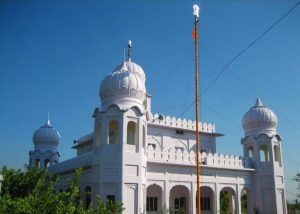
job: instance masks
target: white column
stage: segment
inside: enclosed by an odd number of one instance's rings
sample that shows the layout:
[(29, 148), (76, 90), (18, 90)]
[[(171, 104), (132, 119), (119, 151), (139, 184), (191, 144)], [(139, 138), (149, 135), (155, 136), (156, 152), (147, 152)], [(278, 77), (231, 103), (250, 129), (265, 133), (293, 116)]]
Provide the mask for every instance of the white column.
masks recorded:
[[(168, 211), (169, 207), (169, 199), (170, 189), (168, 180), (165, 180), (164, 183), (164, 195), (163, 200), (164, 204), (163, 204)], [(166, 172), (166, 176), (167, 178), (167, 174)]]
[(217, 182), (215, 185), (215, 192), (214, 190), (215, 194), (215, 198), (214, 203), (215, 201), (214, 209), (215, 213), (220, 213), (220, 192), (219, 187)]
[(240, 185), (237, 185), (237, 189), (236, 187), (237, 191), (236, 195), (237, 199), (236, 202), (236, 206), (237, 214), (241, 214), (241, 191), (242, 189)]
[[(197, 185), (194, 181), (192, 184), (192, 196), (191, 200), (192, 204), (192, 213), (195, 214), (196, 214), (196, 196), (197, 192), (196, 194), (197, 189)], [(193, 177), (195, 177), (194, 175)]]

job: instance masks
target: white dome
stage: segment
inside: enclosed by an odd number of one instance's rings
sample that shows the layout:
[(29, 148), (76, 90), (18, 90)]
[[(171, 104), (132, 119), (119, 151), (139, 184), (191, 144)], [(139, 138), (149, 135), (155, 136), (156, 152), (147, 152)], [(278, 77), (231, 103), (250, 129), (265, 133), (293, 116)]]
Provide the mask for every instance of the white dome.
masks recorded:
[(276, 131), (277, 123), (277, 118), (274, 112), (262, 104), (261, 100), (257, 98), (255, 106), (250, 109), (244, 116), (242, 122), (243, 127), (245, 134), (249, 134), (248, 133), (262, 130), (267, 131)]
[(123, 106), (128, 100), (128, 104), (133, 102), (138, 103), (141, 107), (146, 97), (145, 78), (145, 74), (142, 68), (138, 65), (133, 62), (129, 59), (128, 61), (124, 61), (121, 65), (114, 69), (114, 71), (103, 80), (100, 87), (100, 97), (103, 105), (110, 104), (108, 105), (115, 104), (119, 106), (121, 102)]
[(60, 136), (57, 130), (52, 127), (50, 123), (50, 120), (48, 119), (45, 125), (36, 130), (33, 136), (33, 142), (35, 146), (41, 145), (50, 146), (56, 146), (58, 145), (60, 140)]

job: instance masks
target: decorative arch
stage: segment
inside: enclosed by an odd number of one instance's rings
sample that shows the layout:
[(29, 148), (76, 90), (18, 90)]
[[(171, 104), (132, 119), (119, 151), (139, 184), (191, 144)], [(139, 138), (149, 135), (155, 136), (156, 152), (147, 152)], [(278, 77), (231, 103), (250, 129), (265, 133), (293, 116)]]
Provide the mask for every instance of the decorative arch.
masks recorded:
[(50, 164), (50, 160), (49, 159), (45, 159), (44, 162), (44, 168), (47, 169), (48, 168)]
[(188, 151), (188, 145), (183, 142), (179, 139), (178, 139), (174, 142), (177, 142), (185, 148), (183, 149)]
[(236, 193), (233, 188), (229, 187), (223, 187), (220, 192), (220, 196), (219, 194), (220, 200), (220, 209), (221, 213), (235, 213), (236, 209)]
[(35, 160), (35, 166), (39, 168), (40, 166), (40, 159), (38, 158), (36, 159)]
[(127, 126), (127, 144), (132, 145), (137, 145), (138, 141), (138, 130), (137, 123), (134, 121), (128, 121)]
[(281, 161), (281, 154), (279, 145), (274, 145), (274, 157), (275, 155), (274, 159), (275, 157), (275, 162), (277, 162), (280, 167), (282, 166)]
[(255, 155), (254, 146), (250, 145), (252, 146), (248, 146), (247, 149), (247, 154), (250, 160), (251, 159), (253, 162), (255, 159)]
[(112, 120), (109, 122), (108, 137), (108, 144), (117, 144), (118, 142), (118, 121), (116, 120)]
[[(214, 194), (215, 196), (213, 189), (209, 186), (205, 185), (200, 187), (200, 197), (201, 195), (200, 201), (200, 205), (202, 213), (209, 214), (215, 213), (214, 210)], [(196, 196), (195, 201), (196, 207), (197, 209), (197, 193), (196, 191)]]
[(96, 124), (96, 128), (95, 126), (96, 130), (96, 137), (95, 135), (96, 139), (96, 146), (100, 146), (102, 142), (101, 143), (102, 139), (102, 126), (100, 121), (97, 121)]
[(137, 106), (132, 106), (130, 109), (134, 111), (137, 116), (143, 115), (143, 111), (141, 111), (141, 109)]
[(261, 144), (260, 147), (260, 161), (263, 162), (268, 162), (270, 161), (270, 157), (268, 145), (266, 144)]
[(162, 192), (163, 194), (162, 188), (161, 186), (154, 183), (147, 187), (146, 207), (147, 214), (155, 214), (163, 207), (162, 204), (162, 195), (163, 197)]
[(240, 197), (241, 203), (241, 212), (244, 213), (251, 213), (250, 202), (251, 202), (250, 197), (250, 189), (246, 187), (244, 187), (241, 191), (241, 199)]
[(175, 185), (170, 189), (169, 208), (173, 210), (174, 210), (175, 213), (181, 211), (182, 211), (185, 213), (189, 213), (189, 203), (190, 197), (189, 199), (190, 193), (189, 188), (185, 185)]

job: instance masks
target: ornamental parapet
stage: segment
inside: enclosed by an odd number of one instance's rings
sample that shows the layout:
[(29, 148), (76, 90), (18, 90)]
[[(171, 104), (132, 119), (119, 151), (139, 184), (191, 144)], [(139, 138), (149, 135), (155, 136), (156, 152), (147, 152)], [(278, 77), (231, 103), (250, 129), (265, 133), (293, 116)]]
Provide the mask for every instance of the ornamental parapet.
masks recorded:
[(56, 174), (72, 171), (79, 168), (83, 168), (87, 167), (92, 166), (92, 153), (88, 153), (74, 158), (69, 159), (65, 161), (56, 164), (48, 168), (49, 172)]
[[(187, 150), (177, 149), (176, 150), (172, 149), (167, 150), (167, 149), (154, 148), (151, 144), (150, 146), (149, 144), (147, 154), (147, 162), (154, 162), (174, 164), (187, 165), (191, 165), (196, 166), (196, 153), (193, 151), (188, 152)], [(215, 167), (215, 168), (238, 169), (252, 168), (252, 164), (242, 158), (238, 156), (218, 154), (216, 152), (215, 154), (202, 152), (200, 155), (200, 163), (202, 166)]]
[[(177, 128), (192, 130), (196, 130), (196, 121), (189, 120), (178, 118), (173, 117), (169, 116), (166, 116), (161, 119), (160, 115), (156, 114), (152, 115), (153, 114), (149, 115), (150, 119), (149, 123), (152, 124), (160, 125)], [(211, 133), (215, 133), (215, 124), (208, 123), (204, 122), (205, 123), (199, 122), (199, 131), (204, 132)]]

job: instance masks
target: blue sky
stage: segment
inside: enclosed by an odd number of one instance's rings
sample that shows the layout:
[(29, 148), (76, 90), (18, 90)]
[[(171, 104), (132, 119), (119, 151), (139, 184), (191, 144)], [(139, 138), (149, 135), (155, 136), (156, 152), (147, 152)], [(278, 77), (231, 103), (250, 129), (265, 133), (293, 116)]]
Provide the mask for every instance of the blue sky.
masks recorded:
[[(48, 110), (51, 116), (52, 124), (61, 134), (59, 149), (62, 161), (75, 155), (70, 148), (74, 140), (92, 131), (93, 125), (92, 111), (100, 104), (98, 93), (101, 80), (123, 60), (124, 49), (129, 38), (133, 41), (132, 60), (143, 67), (147, 77), (146, 84), (148, 92), (153, 95), (152, 104), (153, 112), (189, 119), (194, 119), (194, 108), (186, 109), (194, 100), (194, 49), (192, 37), (193, 25), (192, 6), (196, 1), (163, 0), (141, 1), (8, 1), (0, 1), (0, 166), (19, 167), (28, 162), (28, 151), (33, 148), (32, 139), (33, 132), (46, 122)], [(218, 139), (217, 150), (221, 153), (242, 155), (242, 146), (239, 141), (243, 135), (241, 120), (245, 112), (254, 105), (256, 97), (260, 97), (264, 103), (276, 113), (279, 121), (278, 130), (283, 137), (282, 141), (287, 191), (287, 196), (291, 201), (296, 193), (294, 182), (289, 180), (300, 170), (300, 113), (300, 74), (300, 5), (235, 61), (223, 74), (201, 97), (201, 120), (215, 123), (218, 132), (225, 133), (224, 137)], [(200, 49), (199, 53), (200, 83), (200, 90), (204, 90), (228, 62), (298, 2), (291, 0), (226, 0), (204, 0), (198, 2), (201, 8), (199, 25), (200, 29)]]

